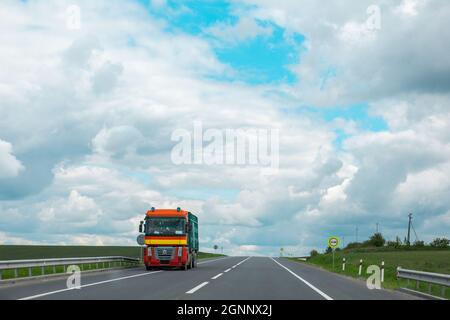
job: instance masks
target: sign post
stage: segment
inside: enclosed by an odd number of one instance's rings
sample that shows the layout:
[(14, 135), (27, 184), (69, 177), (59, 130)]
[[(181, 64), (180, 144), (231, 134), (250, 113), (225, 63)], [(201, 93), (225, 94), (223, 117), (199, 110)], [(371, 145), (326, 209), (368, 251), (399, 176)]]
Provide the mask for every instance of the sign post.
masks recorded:
[(332, 250), (332, 258), (333, 262), (332, 263), (333, 269), (334, 271), (335, 265), (335, 248), (339, 247), (340, 241), (341, 240), (337, 237), (333, 236), (328, 238), (328, 245)]
[(140, 234), (139, 236), (138, 234), (137, 240), (136, 238), (138, 244), (141, 248), (140, 249), (140, 261), (143, 262), (143, 247), (145, 244), (145, 236), (144, 234)]

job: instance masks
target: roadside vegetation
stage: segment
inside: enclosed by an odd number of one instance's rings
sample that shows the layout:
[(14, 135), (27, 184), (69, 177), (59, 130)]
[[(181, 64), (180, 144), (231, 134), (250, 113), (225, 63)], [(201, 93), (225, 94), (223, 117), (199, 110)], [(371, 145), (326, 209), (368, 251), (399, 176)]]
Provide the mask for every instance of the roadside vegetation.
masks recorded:
[(19, 245), (0, 245), (0, 261), (9, 260), (43, 259), (56, 258), (96, 257), (97, 256), (124, 256), (132, 258), (140, 258), (140, 248), (136, 246), (135, 247), (105, 246), (41, 246)]
[[(40, 246), (18, 245), (0, 245), (0, 261), (9, 260), (41, 259), (56, 258), (92, 257), (101, 256), (123, 256), (133, 258), (140, 258), (141, 252), (139, 247), (135, 246), (131, 247), (123, 246)], [(225, 256), (221, 254), (199, 252), (199, 259), (218, 257)]]
[(221, 257), (225, 257), (225, 255), (221, 254), (210, 253), (200, 252), (198, 254), (198, 258), (200, 259), (217, 258)]
[[(407, 245), (398, 238), (394, 241), (386, 241), (380, 233), (376, 233), (371, 238), (364, 242), (360, 243), (350, 243), (343, 249), (336, 249), (335, 254), (335, 264), (333, 270), (333, 256), (331, 248), (326, 248), (325, 253), (320, 253), (316, 250), (311, 251), (310, 256), (306, 263), (318, 266), (327, 270), (344, 275), (358, 278), (365, 279), (369, 276), (366, 272), (368, 266), (373, 265), (381, 266), (383, 260), (385, 264), (385, 277), (383, 287), (388, 289), (407, 288), (420, 291), (426, 293), (430, 293), (436, 296), (441, 296), (443, 289), (439, 286), (432, 285), (430, 290), (429, 285), (424, 283), (417, 284), (416, 281), (398, 280), (396, 276), (396, 270), (398, 266), (407, 269), (447, 274), (450, 274), (450, 242), (448, 239), (438, 238), (428, 244), (421, 242), (417, 242), (411, 245)], [(447, 288), (444, 293), (445, 298), (450, 299), (450, 289)], [(361, 277), (359, 274), (359, 266), (361, 258), (363, 261), (363, 265)], [(345, 271), (342, 270), (343, 262), (344, 257), (346, 261)], [(297, 258), (292, 260), (300, 261)]]
[[(108, 256), (123, 256), (133, 258), (141, 258), (141, 252), (140, 247), (99, 246), (39, 246), (17, 245), (0, 245), (0, 261), (15, 260), (40, 259), (59, 258), (93, 257)], [(79, 266), (84, 271), (89, 271), (121, 267), (131, 267), (137, 264), (122, 262), (113, 262), (115, 263), (84, 264)], [(41, 268), (31, 268), (32, 276), (36, 276), (56, 274), (64, 274), (64, 266), (56, 266), (55, 268), (51, 267), (45, 267), (43, 271)], [(16, 278), (15, 270), (0, 270), (2, 279), (6, 280)], [(220, 254), (199, 252), (199, 259), (215, 258), (225, 256)], [(17, 270), (17, 278), (27, 277), (29, 272), (27, 268)]]

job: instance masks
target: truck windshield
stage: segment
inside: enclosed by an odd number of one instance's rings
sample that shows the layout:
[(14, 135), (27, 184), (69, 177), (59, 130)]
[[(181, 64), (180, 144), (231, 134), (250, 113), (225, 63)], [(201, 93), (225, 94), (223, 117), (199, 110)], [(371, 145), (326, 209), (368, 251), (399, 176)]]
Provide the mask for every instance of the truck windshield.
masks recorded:
[(175, 218), (151, 218), (147, 220), (146, 227), (146, 234), (153, 235), (181, 235), (185, 234), (185, 219)]

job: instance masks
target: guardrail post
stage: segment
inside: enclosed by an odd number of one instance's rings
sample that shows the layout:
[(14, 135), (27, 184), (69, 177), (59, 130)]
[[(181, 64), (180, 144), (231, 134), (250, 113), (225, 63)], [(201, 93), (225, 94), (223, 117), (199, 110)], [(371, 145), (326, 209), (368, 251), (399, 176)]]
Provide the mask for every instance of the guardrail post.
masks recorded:
[(28, 276), (31, 277), (32, 277), (32, 267), (29, 267), (28, 270)]
[(18, 278), (18, 270), (16, 267), (14, 270), (14, 274), (15, 278)]
[(343, 260), (342, 271), (345, 271), (346, 261), (346, 260), (344, 257)]
[(385, 263), (386, 262), (382, 261), (381, 266), (381, 281), (383, 284), (384, 280), (384, 275), (385, 271), (384, 269)]
[(41, 275), (45, 275), (45, 268), (43, 265), (41, 268)]
[(363, 275), (362, 274), (362, 269), (363, 259), (360, 259), (359, 270), (359, 276)]

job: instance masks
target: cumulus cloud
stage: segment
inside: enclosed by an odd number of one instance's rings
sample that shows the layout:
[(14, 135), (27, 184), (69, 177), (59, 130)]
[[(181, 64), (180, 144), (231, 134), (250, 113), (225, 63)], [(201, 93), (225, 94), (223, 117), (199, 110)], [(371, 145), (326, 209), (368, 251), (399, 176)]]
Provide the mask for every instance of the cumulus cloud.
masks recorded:
[(13, 155), (12, 150), (12, 145), (9, 143), (0, 139), (0, 179), (3, 178), (15, 177), (25, 168), (20, 161)]
[(223, 23), (219, 23), (212, 26), (207, 29), (205, 33), (212, 35), (223, 43), (230, 45), (235, 45), (241, 42), (261, 36), (269, 36), (273, 33), (271, 27), (267, 26), (263, 26), (253, 19), (244, 17), (241, 17), (239, 21), (235, 24)]
[[(275, 2), (268, 0), (259, 1), (247, 0), (246, 2), (257, 7), (253, 16), (260, 19), (268, 19), (305, 36), (307, 40), (307, 50), (301, 58), (301, 63), (295, 68), (302, 81), (294, 94), (307, 103), (324, 105), (352, 103), (406, 93), (447, 92), (450, 85), (450, 64), (446, 57), (450, 36), (447, 19), (450, 14), (450, 9), (445, 1), (403, 1), (400, 5), (398, 1), (388, 0), (375, 2), (367, 0), (350, 5), (341, 0), (329, 1), (326, 6), (313, 0)], [(371, 17), (367, 9), (375, 4), (380, 10), (380, 29), (368, 30), (367, 22)], [(325, 76), (328, 70), (333, 70), (339, 77)], [(327, 78), (326, 90), (323, 90), (323, 77)]]

